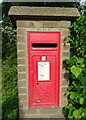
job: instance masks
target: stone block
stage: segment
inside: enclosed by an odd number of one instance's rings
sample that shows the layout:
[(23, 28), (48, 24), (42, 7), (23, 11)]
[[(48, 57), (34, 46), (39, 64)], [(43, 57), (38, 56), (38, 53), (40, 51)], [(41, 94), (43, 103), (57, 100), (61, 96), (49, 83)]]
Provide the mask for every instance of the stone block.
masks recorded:
[(40, 109), (40, 114), (47, 114), (45, 113), (50, 114), (55, 114), (63, 112), (62, 111), (62, 109), (60, 108), (48, 108), (46, 109)]
[(27, 83), (27, 80), (18, 80), (18, 86), (21, 87), (26, 87)]
[(26, 63), (26, 59), (22, 58), (18, 58), (17, 61), (18, 65), (25, 65)]
[(22, 57), (26, 57), (26, 52), (24, 51), (19, 51), (18, 50), (17, 55), (19, 58)]
[(18, 36), (17, 34), (17, 43), (26, 43), (27, 38), (25, 37), (27, 36), (22, 35)]
[(17, 35), (26, 35), (26, 32), (24, 28), (17, 28)]
[[(24, 44), (17, 44), (17, 50), (26, 50), (26, 45)], [(23, 57), (23, 56), (22, 55), (22, 57)]]
[(23, 101), (27, 100), (27, 96), (26, 93), (24, 94), (19, 94), (19, 100)]
[(65, 37), (69, 35), (70, 35), (69, 30), (70, 29), (62, 29), (62, 36), (66, 36)]
[[(21, 94), (26, 94), (27, 92), (27, 88), (23, 88), (19, 87), (18, 89), (18, 93)], [(23, 87), (25, 87), (24, 85)]]
[(18, 80), (26, 79), (27, 78), (26, 75), (27, 77), (26, 73), (18, 73)]
[(61, 103), (61, 107), (63, 107), (67, 105), (68, 105), (68, 100), (62, 100)]

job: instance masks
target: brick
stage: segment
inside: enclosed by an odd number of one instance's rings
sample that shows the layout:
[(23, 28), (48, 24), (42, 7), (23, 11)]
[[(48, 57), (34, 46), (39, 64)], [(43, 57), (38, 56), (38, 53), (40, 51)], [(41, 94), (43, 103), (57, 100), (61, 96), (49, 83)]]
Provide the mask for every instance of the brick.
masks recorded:
[(61, 93), (66, 93), (67, 91), (67, 87), (62, 87), (61, 89)]
[(25, 93), (26, 94), (27, 93), (27, 89), (25, 88), (20, 88), (19, 86), (18, 90), (19, 94), (24, 94)]
[(24, 51), (18, 51), (17, 54), (18, 57), (26, 57), (26, 52)]
[[(26, 114), (20, 114), (19, 112), (19, 120), (27, 120), (28, 116), (27, 118)], [(29, 119), (28, 118), (28, 120), (29, 120)]]
[(26, 23), (27, 25), (27, 21), (21, 21), (17, 20), (17, 26), (20, 27), (26, 27), (25, 24)]
[(64, 43), (66, 38), (66, 36), (61, 36), (61, 42)]
[[(18, 28), (19, 27), (27, 27), (25, 28), (29, 27), (33, 28), (32, 27), (36, 27), (37, 26), (37, 22), (39, 24), (38, 27), (40, 25), (39, 22), (31, 21), (17, 21)], [(35, 26), (35, 25), (36, 25), (36, 26)]]
[[(68, 50), (70, 53), (69, 49), (70, 51), (70, 44), (66, 43), (68, 44), (64, 45), (64, 50)], [(70, 57), (70, 54), (69, 55)]]
[[(51, 115), (45, 114), (44, 115), (43, 114), (40, 114), (40, 115), (39, 114), (38, 115), (35, 114), (35, 115), (26, 115), (27, 118), (31, 118), (32, 119), (32, 118), (39, 118), (40, 119), (40, 118), (42, 119), (42, 118), (45, 118), (45, 120), (49, 118), (53, 118), (51, 120), (53, 120), (54, 118), (57, 118), (57, 120), (61, 119), (61, 120), (65, 120), (65, 119), (63, 119), (64, 118), (62, 114), (54, 114), (54, 115), (52, 114)], [(62, 119), (61, 118), (62, 118)]]
[(41, 24), (41, 27), (48, 28), (58, 28), (56, 27), (61, 28), (61, 22), (57, 21), (52, 21), (48, 22), (50, 21), (47, 21), (39, 23)]
[(60, 21), (61, 27), (64, 28), (68, 28), (71, 24), (71, 22), (69, 21)]
[(61, 100), (66, 100), (68, 96), (65, 94), (61, 93)]
[(68, 105), (68, 100), (61, 100), (61, 107), (63, 107), (67, 105)]
[(65, 80), (61, 80), (61, 86), (68, 86), (69, 85), (69, 81), (68, 81), (64, 79)]
[(28, 103), (24, 101), (20, 102), (19, 103), (19, 107), (23, 107), (21, 106), (27, 107), (28, 105)]
[(17, 28), (17, 35), (26, 35), (26, 32), (24, 28)]
[(61, 45), (62, 51), (66, 51), (64, 52), (69, 51), (70, 53), (70, 44), (69, 43), (63, 44), (65, 43), (61, 43)]
[(23, 108), (23, 109), (28, 107), (28, 103), (26, 102), (19, 102), (19, 108)]
[(66, 58), (67, 56), (67, 58), (70, 57), (70, 51), (68, 50), (69, 51), (64, 52), (66, 51), (62, 52), (62, 56)]
[(24, 44), (17, 44), (17, 50), (26, 50), (26, 45)]
[[(54, 112), (52, 113), (51, 111), (51, 114), (48, 114), (46, 111), (45, 114), (40, 114), (42, 113), (38, 114), (37, 112), (38, 109), (33, 109), (31, 110), (27, 109), (29, 110), (25, 109), (20, 109), (20, 114), (21, 118), (27, 117), (28, 118), (51, 118), (52, 117), (53, 118), (52, 116), (56, 115), (56, 116), (58, 117), (54, 117), (57, 118), (60, 116), (62, 117), (62, 112), (59, 111), (58, 113), (58, 109), (56, 114)], [(36, 111), (32, 111), (35, 110), (36, 110)], [(40, 110), (41, 110), (41, 109), (40, 108)], [(45, 110), (46, 110), (46, 109), (45, 108)]]
[(45, 113), (50, 114), (54, 114), (59, 112), (60, 114), (62, 111), (62, 109), (60, 108), (49, 108), (45, 109), (40, 109), (40, 114), (47, 114)]
[(27, 39), (26, 40), (25, 36), (17, 36), (17, 42), (20, 43), (26, 43)]
[(49, 115), (45, 114), (47, 115), (38, 115), (35, 117), (40, 118), (49, 118)]
[(18, 80), (22, 79), (26, 79), (26, 73), (18, 73)]
[(37, 114), (37, 109), (21, 109), (20, 107), (19, 111), (20, 115), (27, 114), (25, 115), (29, 114), (28, 117), (30, 114), (34, 115), (32, 114)]
[[(32, 114), (33, 115), (29, 114), (31, 115), (28, 114), (20, 116), (23, 118), (29, 118), (28, 120), (33, 118), (34, 120), (34, 118), (38, 119), (43, 118), (49, 118), (49, 115), (46, 114), (46, 115)], [(21, 120), (22, 120), (22, 119), (21, 118)], [(26, 119), (24, 119), (24, 120), (25, 120)]]
[(32, 27), (36, 28), (37, 27), (46, 28), (47, 27), (54, 28), (58, 27), (59, 29), (59, 27), (64, 28), (68, 28), (70, 25), (70, 21), (17, 21), (17, 26), (20, 27)]
[[(52, 119), (50, 120), (53, 120), (53, 118), (57, 118), (57, 120), (61, 120), (65, 120), (65, 118), (63, 114), (59, 113), (60, 114), (51, 115), (48, 117)], [(62, 118), (63, 119), (61, 119), (61, 118)]]
[(18, 58), (17, 61), (18, 65), (25, 64), (26, 64), (26, 59)]
[(23, 87), (26, 86), (27, 81), (23, 80), (22, 82), (22, 80), (18, 80), (18, 85), (19, 87)]
[(62, 32), (62, 36), (66, 36), (70, 35), (69, 30), (70, 29), (63, 29)]
[(26, 95), (20, 94), (19, 95), (19, 100), (25, 101), (26, 99), (27, 101), (27, 95), (25, 94)]

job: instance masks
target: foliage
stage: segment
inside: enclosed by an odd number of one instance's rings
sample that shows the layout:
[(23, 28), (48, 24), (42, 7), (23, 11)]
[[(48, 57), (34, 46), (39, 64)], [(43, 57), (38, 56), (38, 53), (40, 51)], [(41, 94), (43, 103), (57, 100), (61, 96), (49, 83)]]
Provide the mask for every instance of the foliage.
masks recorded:
[(3, 61), (5, 59), (12, 54), (12, 51), (15, 51), (16, 53), (16, 33), (14, 29), (12, 27), (12, 23), (11, 25), (10, 21), (9, 19), (9, 24), (6, 25), (2, 27), (2, 47), (3, 45), (2, 49)]
[(10, 23), (10, 19), (8, 23), (8, 18), (6, 19), (5, 20), (3, 24), (5, 24), (2, 27), (2, 58), (3, 56), (2, 61), (2, 118), (3, 120), (7, 120), (11, 119), (16, 120), (18, 119), (18, 92), (17, 77), (17, 62), (16, 47), (16, 33), (12, 26), (11, 21)]
[[(28, 2), (29, 3), (13, 2), (3, 2), (2, 5), (3, 26), (2, 27), (2, 54), (3, 58), (2, 62), (3, 64), (2, 73), (3, 71), (2, 80), (2, 99), (3, 109), (2, 118), (3, 120), (7, 120), (11, 119), (14, 120), (18, 119), (18, 95), (17, 90), (18, 92), (17, 80), (17, 76), (16, 65), (17, 67), (16, 58), (16, 33), (12, 26), (12, 25), (8, 16), (8, 12), (11, 6), (17, 5), (23, 6), (21, 5), (28, 6), (52, 6), (50, 7), (57, 6), (62, 7), (66, 6), (67, 7), (72, 6), (73, 8), (74, 4), (72, 3), (55, 3), (50, 2), (40, 3), (41, 2), (36, 3)], [(85, 53), (86, 45), (85, 46), (86, 39), (85, 41), (86, 30), (85, 25), (86, 27), (86, 21), (85, 23), (86, 17), (84, 16), (83, 16), (79, 18), (77, 22), (74, 23), (71, 27), (71, 35), (68, 40), (71, 44), (71, 59), (66, 61), (66, 62), (68, 66), (67, 68), (70, 72), (70, 86), (68, 87), (69, 93), (68, 91), (69, 99), (69, 103), (67, 107), (65, 108), (67, 111), (69, 120), (71, 118), (84, 118), (85, 115), (86, 117), (86, 110), (85, 106), (86, 106), (85, 102), (86, 94), (86, 81), (85, 83), (86, 63), (85, 59), (86, 57)], [(74, 6), (77, 6), (78, 8), (79, 4), (78, 4)]]
[(71, 55), (69, 60), (66, 60), (67, 68), (70, 72), (69, 81), (70, 79), (70, 84), (68, 88), (68, 93), (67, 93), (69, 97), (68, 99), (69, 103), (65, 108), (65, 109), (67, 112), (68, 119), (70, 119), (77, 120), (75, 119), (85, 120), (86, 118), (86, 80), (85, 82), (86, 78), (86, 26), (85, 28), (86, 24), (86, 16), (84, 15), (82, 15), (78, 20), (71, 25), (70, 30), (70, 35), (67, 39), (68, 42), (70, 42), (71, 46), (70, 45)]
[(17, 74), (16, 65), (17, 67), (16, 58), (16, 54), (15, 52), (11, 54), (9, 58), (8, 56), (8, 58), (3, 65), (3, 69), (2, 73), (3, 77), (2, 75), (3, 79), (2, 84), (2, 106), (3, 104), (2, 108), (3, 112), (2, 110), (2, 116), (3, 120), (16, 119), (18, 119), (18, 97), (17, 88), (18, 90), (17, 83)]

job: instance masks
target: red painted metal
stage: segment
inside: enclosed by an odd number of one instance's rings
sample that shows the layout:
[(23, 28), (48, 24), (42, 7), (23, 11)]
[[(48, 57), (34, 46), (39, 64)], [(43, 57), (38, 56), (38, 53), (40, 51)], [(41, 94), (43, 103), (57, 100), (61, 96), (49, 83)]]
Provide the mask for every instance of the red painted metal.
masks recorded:
[[(55, 108), (59, 107), (59, 103), (60, 85), (60, 32), (47, 32), (33, 31), (29, 31), (28, 34), (28, 74), (28, 91), (29, 95), (28, 100), (28, 107), (32, 109), (36, 108)], [(49, 43), (49, 47), (48, 45)]]

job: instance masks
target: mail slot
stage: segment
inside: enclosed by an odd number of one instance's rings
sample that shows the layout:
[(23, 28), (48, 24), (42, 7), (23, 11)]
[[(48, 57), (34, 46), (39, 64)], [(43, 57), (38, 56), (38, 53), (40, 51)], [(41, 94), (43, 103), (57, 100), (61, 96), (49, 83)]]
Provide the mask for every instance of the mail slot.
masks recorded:
[(55, 108), (59, 107), (59, 100), (60, 82), (60, 32), (45, 32), (39, 31), (37, 32), (33, 31), (29, 31), (28, 34), (28, 72), (29, 70), (28, 79), (28, 89), (29, 93), (28, 98), (28, 107), (32, 109), (43, 108)]
[(51, 48), (54, 47), (52, 48), (57, 47), (57, 44), (55, 43), (49, 44), (51, 43), (34, 43), (33, 42), (32, 47), (33, 47), (37, 48), (35, 47), (39, 48), (44, 47), (45, 48), (49, 47), (47, 48)]

